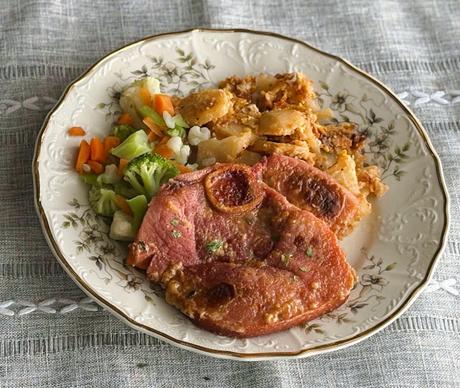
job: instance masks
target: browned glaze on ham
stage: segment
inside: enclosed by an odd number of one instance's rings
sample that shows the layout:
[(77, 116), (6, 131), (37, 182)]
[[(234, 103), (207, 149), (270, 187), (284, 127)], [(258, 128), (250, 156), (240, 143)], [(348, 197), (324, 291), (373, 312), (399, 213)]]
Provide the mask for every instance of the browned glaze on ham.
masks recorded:
[(340, 237), (347, 233), (349, 226), (353, 223), (359, 208), (359, 202), (355, 195), (339, 184), (327, 174), (304, 161), (278, 154), (274, 154), (264, 159), (253, 167), (255, 173), (268, 185), (285, 196), (292, 204), (302, 209), (308, 210), (327, 223), (336, 234)]
[(205, 170), (180, 176), (168, 183), (152, 201), (135, 241), (130, 246), (128, 264), (146, 269), (150, 279), (163, 285), (166, 291), (166, 301), (175, 306), (199, 326), (220, 334), (239, 337), (247, 337), (276, 332), (315, 318), (338, 307), (345, 301), (354, 283), (354, 272), (347, 262), (334, 234), (325, 223), (312, 214), (289, 203), (286, 198), (256, 178), (251, 169), (237, 165), (216, 165)]

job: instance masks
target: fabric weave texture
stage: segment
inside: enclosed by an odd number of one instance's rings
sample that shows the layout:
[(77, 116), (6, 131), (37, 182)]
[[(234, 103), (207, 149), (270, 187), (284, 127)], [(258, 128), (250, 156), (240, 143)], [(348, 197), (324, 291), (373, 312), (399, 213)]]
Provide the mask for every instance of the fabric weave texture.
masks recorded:
[[(309, 387), (456, 387), (460, 386), (460, 188), (460, 3), (456, 0), (313, 1), (181, 0), (159, 1), (79, 0), (1, 1), (0, 14), (0, 387)], [(326, 51), (342, 56), (387, 84), (408, 102), (427, 130), (442, 161), (451, 200), (451, 229), (447, 246), (436, 270), (430, 292), (424, 292), (404, 315), (386, 329), (359, 344), (346, 349), (300, 360), (247, 363), (214, 359), (182, 350), (131, 329), (107, 312), (96, 309), (56, 262), (44, 238), (34, 209), (31, 167), (35, 138), (46, 115), (68, 84), (99, 58), (120, 46), (149, 35), (201, 26), (219, 28), (246, 28), (276, 32), (307, 41)]]

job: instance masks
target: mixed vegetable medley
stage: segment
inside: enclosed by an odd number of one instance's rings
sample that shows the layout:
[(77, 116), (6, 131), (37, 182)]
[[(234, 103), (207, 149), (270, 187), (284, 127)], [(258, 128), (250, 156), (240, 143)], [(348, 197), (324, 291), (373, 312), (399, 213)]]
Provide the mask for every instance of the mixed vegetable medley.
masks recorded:
[[(120, 100), (120, 105), (123, 111), (109, 135), (103, 139), (94, 136), (90, 141), (82, 140), (78, 151), (75, 168), (83, 181), (89, 185), (89, 204), (97, 214), (111, 219), (110, 238), (127, 242), (133, 239), (141, 223), (150, 200), (159, 190), (161, 185), (180, 173), (192, 171), (197, 168), (197, 164), (187, 164), (191, 151), (190, 147), (210, 138), (210, 129), (195, 126), (190, 128), (181, 115), (175, 113), (172, 97), (160, 93), (160, 83), (152, 77), (135, 82), (123, 91)], [(80, 127), (73, 127), (68, 130), (69, 136), (83, 136), (87, 133)]]

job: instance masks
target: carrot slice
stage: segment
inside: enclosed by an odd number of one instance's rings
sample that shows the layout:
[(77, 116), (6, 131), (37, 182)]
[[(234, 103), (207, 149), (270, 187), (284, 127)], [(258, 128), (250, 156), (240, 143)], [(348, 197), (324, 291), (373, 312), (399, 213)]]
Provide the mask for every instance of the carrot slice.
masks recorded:
[(72, 127), (68, 129), (68, 135), (71, 136), (82, 136), (86, 135), (86, 133), (82, 127)]
[(143, 87), (142, 86), (139, 90), (139, 95), (144, 105), (151, 106), (152, 104), (152, 97), (150, 93), (147, 88)]
[(148, 139), (150, 142), (155, 141), (158, 137), (158, 136), (155, 132), (151, 131), (149, 131), (148, 135)]
[(128, 160), (126, 159), (120, 159), (118, 168), (117, 173), (120, 176), (122, 176), (124, 172), (124, 170), (127, 164), (128, 164)]
[(104, 167), (101, 163), (91, 160), (90, 160), (86, 162), (91, 168), (92, 171), (96, 174), (100, 174), (104, 171)]
[(106, 158), (106, 154), (104, 149), (104, 145), (98, 137), (95, 137), (91, 139), (90, 147), (91, 145), (91, 160), (99, 162), (103, 162)]
[(154, 105), (155, 109), (158, 113), (163, 114), (164, 111), (167, 111), (172, 117), (174, 114), (174, 108), (171, 97), (167, 95), (157, 94), (154, 97)]
[(128, 113), (126, 112), (121, 114), (117, 121), (118, 124), (123, 125), (132, 125), (133, 121), (133, 117)]
[(170, 136), (166, 135), (159, 141), (158, 145), (162, 144), (166, 144), (169, 140), (170, 138)]
[(154, 152), (162, 156), (167, 159), (170, 159), (173, 155), (173, 151), (165, 144), (157, 144), (154, 149)]
[(160, 127), (154, 122), (152, 118), (148, 117), (146, 117), (143, 119), (143, 123), (153, 132), (158, 136), (162, 138), (163, 134), (161, 127)]
[(106, 155), (108, 155), (112, 148), (114, 148), (119, 145), (121, 141), (120, 140), (118, 137), (114, 136), (107, 136), (104, 140), (104, 150)]
[(114, 200), (117, 206), (125, 213), (131, 216), (132, 216), (132, 212), (125, 198), (119, 195), (116, 195)]
[(91, 150), (90, 146), (86, 140), (82, 140), (80, 144), (79, 150), (76, 161), (75, 168), (77, 172), (82, 173), (83, 171), (83, 165), (88, 161), (90, 156)]
[(179, 170), (181, 174), (182, 173), (187, 173), (192, 171), (191, 169), (182, 164), (176, 162), (175, 164)]

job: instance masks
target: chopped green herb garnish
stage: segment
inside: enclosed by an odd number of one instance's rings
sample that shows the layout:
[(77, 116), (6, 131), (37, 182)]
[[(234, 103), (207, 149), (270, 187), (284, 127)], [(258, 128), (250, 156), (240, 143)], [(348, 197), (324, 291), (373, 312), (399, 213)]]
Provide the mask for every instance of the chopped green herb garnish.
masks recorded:
[(299, 267), (299, 270), (303, 272), (308, 272), (308, 269), (305, 267)]
[(219, 240), (213, 240), (206, 244), (206, 249), (209, 253), (213, 253), (217, 251), (222, 248), (223, 244), (223, 242)]
[(178, 226), (180, 222), (177, 218), (173, 218), (170, 222), (172, 226), (173, 225), (174, 226)]
[(181, 232), (177, 230), (173, 230), (171, 234), (173, 238), (180, 238), (182, 236)]
[(289, 262), (293, 255), (291, 254), (282, 254), (281, 256), (281, 260), (284, 265), (287, 266), (288, 266)]
[(306, 251), (306, 255), (309, 257), (312, 257), (313, 255), (313, 247), (311, 246), (309, 246)]

